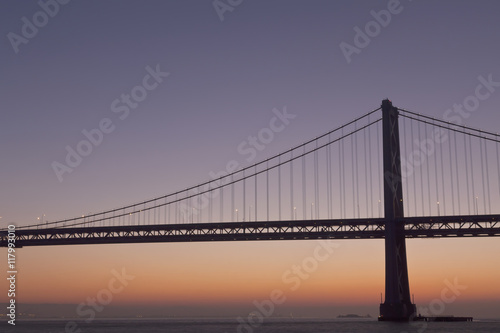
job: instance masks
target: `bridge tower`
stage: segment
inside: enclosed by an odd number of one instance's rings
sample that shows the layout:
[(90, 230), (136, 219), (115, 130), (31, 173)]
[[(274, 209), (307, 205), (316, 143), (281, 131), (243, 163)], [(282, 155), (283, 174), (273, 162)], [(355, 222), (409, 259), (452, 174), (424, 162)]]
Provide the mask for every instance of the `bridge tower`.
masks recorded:
[(380, 305), (380, 321), (407, 321), (416, 314), (416, 306), (411, 302), (409, 286), (404, 226), (400, 219), (404, 217), (400, 153), (400, 148), (398, 118), (399, 114), (397, 108), (393, 106), (390, 100), (382, 100), (383, 154), (384, 186), (385, 239), (385, 302)]

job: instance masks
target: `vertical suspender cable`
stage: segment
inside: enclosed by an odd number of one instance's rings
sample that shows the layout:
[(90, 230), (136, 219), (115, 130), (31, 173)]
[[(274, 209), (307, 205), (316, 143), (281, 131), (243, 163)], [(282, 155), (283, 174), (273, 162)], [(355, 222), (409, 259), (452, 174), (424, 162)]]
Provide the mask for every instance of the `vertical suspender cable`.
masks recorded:
[(255, 183), (254, 190), (255, 190), (254, 197), (254, 213), (255, 211), (254, 218), (256, 222), (257, 220), (258, 202), (257, 198), (258, 194), (258, 188), (257, 169), (257, 165), (255, 165), (254, 172)]
[(481, 173), (482, 183), (483, 197), (483, 201), (484, 211), (483, 209), (484, 214), (487, 214), (486, 207), (486, 188), (484, 176), (485, 174), (484, 170), (483, 155), (483, 146), (482, 141), (480, 138), (479, 140), (480, 155), (481, 163)]
[[(453, 131), (454, 136), (455, 148), (455, 162), (456, 168), (457, 190), (457, 196), (458, 210), (460, 216), (461, 214), (460, 193), (460, 181), (459, 172), (458, 155), (457, 140), (455, 131)], [(466, 138), (464, 134), (465, 161), (466, 171), (466, 183), (467, 193), (469, 193), (468, 171), (467, 158), (466, 142), (465, 140)], [(470, 204), (469, 197), (467, 197), (468, 211), (469, 215), (470, 213)]]
[[(191, 217), (191, 222), (194, 223), (195, 217), (196, 216), (199, 214), (199, 207), (196, 207), (196, 200), (197, 198), (192, 195), (194, 194), (192, 194), (190, 199), (190, 203), (191, 207), (190, 206), (191, 212), (190, 211)], [(168, 214), (170, 219), (170, 204), (169, 206), (169, 212)], [(197, 220), (197, 217), (196, 218)]]
[(269, 160), (267, 160), (266, 167), (266, 189), (267, 194), (266, 198), (267, 204), (267, 217), (266, 221), (269, 221), (269, 208), (270, 210), (269, 203), (269, 171), (270, 173), (269, 166)]
[[(485, 155), (485, 159), (486, 179), (487, 194), (488, 202), (488, 214), (491, 214), (491, 198), (490, 187), (489, 168), (488, 158), (487, 145), (487, 141), (485, 140), (483, 140), (484, 144)], [(486, 196), (485, 198), (485, 215), (486, 213)]]
[[(196, 195), (195, 200), (197, 208), (196, 210), (197, 214), (197, 222), (200, 223), (202, 222), (202, 218), (203, 208), (201, 196), (199, 193), (201, 192), (201, 190), (198, 186), (196, 189)], [(174, 209), (174, 216), (176, 216), (177, 212), (177, 201), (175, 204), (176, 206), (172, 208)]]
[[(209, 183), (208, 186), (208, 195), (206, 195), (206, 197), (209, 201), (209, 215), (208, 222), (213, 222), (213, 205), (212, 194), (211, 183)], [(205, 195), (204, 193), (203, 195)]]
[[(340, 206), (340, 212), (341, 218), (344, 218), (344, 213), (343, 204), (345, 197), (344, 199), (343, 182), (342, 183), (343, 175), (343, 166), (344, 162), (342, 156), (343, 158), (343, 151), (344, 139), (342, 138), (339, 142), (339, 177), (340, 197), (340, 202), (339, 200)], [(342, 127), (341, 133), (341, 137), (343, 137), (343, 129)]]
[(333, 154), (333, 146), (332, 141), (330, 135), (329, 136), (328, 141), (329, 139), (328, 153), (330, 172), (330, 218), (334, 219), (334, 210), (335, 212), (334, 205), (334, 177)]
[(242, 220), (244, 223), (246, 216), (246, 184), (245, 173), (245, 169), (243, 169), (242, 172), (243, 190), (243, 206), (242, 213), (243, 218)]
[(333, 178), (332, 169), (332, 146), (331, 144), (332, 140), (330, 136), (330, 134), (328, 134), (328, 146), (326, 147), (327, 151), (327, 155), (328, 163), (328, 194), (329, 192), (328, 199), (328, 218), (332, 219), (333, 217), (333, 181), (332, 176)]
[(291, 150), (290, 153), (290, 177), (290, 206), (291, 216), (290, 220), (293, 220), (294, 218), (294, 204), (293, 185), (293, 150)]
[(346, 187), (346, 179), (345, 168), (346, 170), (345, 164), (346, 158), (345, 149), (345, 145), (344, 141), (347, 139), (343, 138), (342, 141), (342, 186), (343, 206), (344, 218), (348, 217), (347, 216), (347, 206)]
[(138, 225), (141, 225), (141, 217), (140, 219), (141, 215), (141, 211), (139, 208), (138, 217)]
[[(430, 155), (426, 157), (426, 161), (427, 177), (427, 183), (428, 195), (429, 209), (429, 213), (430, 215), (432, 211), (431, 198), (431, 193), (430, 174), (429, 163)], [(427, 126), (424, 122), (424, 130), (426, 140), (428, 135), (427, 130)]]
[[(370, 170), (369, 175), (369, 195), (368, 197), (370, 201), (370, 212), (368, 217), (374, 218), (373, 217), (373, 181), (372, 183), (373, 174), (371, 166), (372, 160), (372, 154), (371, 149), (372, 151), (372, 146), (371, 141), (372, 143), (371, 128), (373, 126), (369, 126), (368, 129), (368, 141), (369, 147), (368, 151), (369, 155), (369, 165), (370, 163), (369, 170)], [(370, 117), (369, 115), (368, 121), (370, 124)], [(368, 206), (368, 201), (367, 204)]]
[(485, 149), (485, 155), (486, 171), (486, 175), (487, 183), (486, 181), (487, 186), (488, 196), (488, 214), (491, 214), (491, 197), (490, 186), (489, 167), (488, 159), (487, 144), (488, 143), (485, 139), (484, 141)]
[(234, 203), (235, 205), (234, 187), (234, 177), (232, 173), (231, 175), (231, 219), (234, 223), (235, 219), (235, 210)]
[[(315, 202), (314, 204), (316, 209), (314, 218), (317, 219), (319, 218), (318, 213), (318, 209), (319, 205), (318, 200), (319, 189), (318, 166), (318, 152), (316, 149), (314, 152), (314, 178), (315, 198)], [(318, 146), (318, 142), (316, 139), (315, 143), (316, 145), (315, 147), (317, 150)]]
[[(367, 149), (367, 129), (363, 130), (364, 140), (363, 146), (364, 148), (364, 158), (365, 180), (364, 184), (365, 188), (365, 217), (370, 217), (369, 212), (369, 206), (368, 201), (369, 203), (368, 184), (368, 167), (367, 160), (368, 156)], [(369, 122), (369, 116), (368, 118), (368, 124)]]
[(302, 199), (303, 211), (302, 216), (303, 214), (303, 220), (305, 220), (307, 215), (307, 199), (306, 178), (306, 154), (305, 156), (306, 148), (304, 143), (303, 148), (303, 156), (301, 157), (302, 161)]
[(497, 166), (497, 171), (498, 183), (499, 199), (500, 201), (500, 160), (499, 147), (499, 143), (496, 143), (496, 148)]
[[(445, 186), (444, 166), (443, 161), (444, 161), (443, 156), (444, 155), (443, 150), (443, 146), (441, 143), (440, 148), (440, 155), (441, 173), (441, 177), (443, 202), (443, 215), (446, 215), (446, 203)], [(442, 136), (442, 134), (444, 133), (440, 132)], [(450, 168), (450, 172), (451, 174), (451, 170)]]
[(382, 125), (380, 125), (380, 129), (377, 129), (376, 134), (377, 132), (377, 173), (379, 192), (378, 207), (379, 213), (379, 217), (382, 217), (381, 210), (382, 190), (382, 182), (383, 174), (381, 171), (381, 162), (380, 141), (380, 133), (382, 130)]
[(330, 143), (328, 147), (329, 151), (330, 169), (330, 203), (331, 201), (330, 208), (331, 212), (330, 215), (332, 219), (334, 215), (334, 198), (333, 175), (333, 168), (332, 151), (332, 147), (330, 135), (329, 136), (329, 141)]
[(351, 175), (352, 187), (351, 185), (352, 191), (352, 201), (353, 213), (353, 217), (356, 217), (356, 201), (355, 197), (356, 193), (355, 176), (355, 172), (356, 174), (358, 172), (354, 170), (354, 164), (355, 166), (354, 159), (354, 137), (353, 139), (354, 134), (350, 134), (351, 150)]
[(500, 154), (498, 152), (498, 148), (499, 144), (497, 141), (495, 144), (497, 155), (497, 168), (498, 186), (498, 198), (500, 201)]
[(279, 155), (278, 158), (278, 197), (278, 207), (279, 213), (278, 211), (279, 221), (281, 221), (281, 155)]
[(231, 175), (231, 221), (233, 222), (235, 221), (234, 216), (234, 182), (234, 178), (232, 173)]
[[(324, 148), (326, 148), (326, 159), (327, 179), (327, 216), (330, 220), (331, 218), (331, 181), (330, 176), (331, 178), (330, 155), (330, 145), (328, 145)], [(328, 144), (330, 141), (330, 133), (328, 136)]]
[(224, 211), (223, 207), (224, 203), (224, 192), (225, 186), (224, 188), (222, 177), (220, 179), (220, 190), (219, 188), (220, 194), (220, 218), (220, 222), (223, 222), (224, 220)]
[[(421, 174), (421, 178), (420, 176), (421, 184), (421, 190), (422, 208), (422, 216), (425, 216), (425, 211), (424, 196), (423, 174), (422, 170), (420, 168)], [(422, 142), (421, 138), (420, 121), (417, 121), (418, 127), (417, 126), (418, 132), (419, 142)]]
[(224, 221), (223, 214), (223, 206), (224, 198), (223, 193), (224, 195), (224, 189), (222, 177), (220, 177), (219, 182), (219, 191), (220, 195), (219, 210), (219, 222), (223, 222)]
[[(358, 146), (357, 133), (354, 134), (354, 140), (355, 148), (354, 152), (355, 156), (355, 170), (356, 186), (355, 184), (356, 192), (356, 199), (357, 215), (358, 219), (360, 216), (360, 212), (359, 189), (359, 178), (358, 157)], [(355, 121), (355, 131), (357, 128), (357, 124)]]
[[(452, 139), (451, 136), (451, 132), (452, 131), (448, 130), (449, 155), (450, 173), (451, 197), (452, 195), (452, 214), (455, 215), (455, 198), (454, 189), (453, 172), (452, 153), (452, 147), (451, 143)], [(457, 164), (456, 167), (458, 167)]]
[[(466, 177), (467, 191), (467, 198), (468, 212), (469, 216), (471, 214), (470, 205), (470, 195), (469, 182), (468, 163), (468, 153), (467, 146), (466, 135), (464, 135), (464, 140), (465, 160)], [(459, 211), (460, 209), (460, 204), (459, 206)]]
[[(442, 200), (440, 200), (439, 191), (438, 171), (438, 167), (437, 160), (438, 148), (435, 144), (434, 159), (435, 176), (436, 194), (438, 208), (437, 208), (439, 211), (439, 204), (440, 206)], [(439, 155), (441, 155), (441, 151), (440, 150)], [(443, 178), (443, 176), (440, 177)], [(443, 206), (444, 208), (444, 203)]]
[[(317, 150), (315, 151), (316, 155), (316, 178), (317, 176), (316, 180), (317, 186), (316, 184), (317, 197), (315, 206), (316, 208), (316, 219), (320, 219), (320, 192), (319, 173), (319, 151)], [(316, 150), (318, 147), (318, 142), (316, 139)]]
[(472, 140), (472, 136), (469, 135), (469, 139), (470, 157), (471, 177), (472, 184), (473, 206), (475, 207), (475, 211), (474, 214), (476, 214), (478, 213), (477, 200), (475, 199), (476, 195), (475, 187), (473, 163), (473, 159)]

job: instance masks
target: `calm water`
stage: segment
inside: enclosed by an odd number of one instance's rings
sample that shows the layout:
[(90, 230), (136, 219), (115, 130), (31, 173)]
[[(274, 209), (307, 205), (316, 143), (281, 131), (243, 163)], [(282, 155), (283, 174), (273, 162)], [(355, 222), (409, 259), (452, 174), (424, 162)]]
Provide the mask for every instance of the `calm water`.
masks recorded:
[(453, 333), (457, 332), (474, 333), (500, 333), (500, 320), (491, 320), (457, 323), (425, 323), (421, 322), (405, 323), (387, 323), (370, 320), (349, 320), (293, 319), (268, 319), (257, 327), (244, 327), (240, 325), (233, 319), (164, 319), (160, 320), (96, 320), (89, 324), (78, 322), (74, 328), (65, 329), (67, 321), (33, 321), (17, 322), (15, 327), (1, 323), (0, 332), (8, 332), (29, 333), (33, 332), (42, 333), (68, 332), (93, 333), (117, 332), (124, 333), (140, 332), (197, 333), (203, 332), (210, 333), (240, 332), (244, 333), (259, 332), (266, 333), (277, 332), (306, 333), (311, 332), (368, 333), (380, 333), (384, 332), (395, 333)]

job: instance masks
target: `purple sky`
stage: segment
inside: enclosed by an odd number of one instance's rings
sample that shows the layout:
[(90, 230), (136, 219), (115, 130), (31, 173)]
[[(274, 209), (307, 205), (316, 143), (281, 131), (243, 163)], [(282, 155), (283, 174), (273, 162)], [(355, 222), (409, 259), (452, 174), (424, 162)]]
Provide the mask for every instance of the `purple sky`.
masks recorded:
[[(343, 42), (354, 45), (354, 26), (362, 27), (373, 19), (369, 11), (387, 9), (388, 2), (300, 1), (245, 2), (225, 14), (222, 23), (210, 1), (85, 2), (74, 1), (60, 7), (59, 12), (26, 44), (20, 44), (17, 55), (6, 35), (11, 32), (21, 35), (22, 17), (31, 18), (40, 8), (36, 2), (4, 1), (1, 6), (2, 52), (2, 103), (1, 141), (2, 167), (0, 173), (3, 222), (30, 223), (43, 212), (51, 220), (108, 208), (177, 190), (207, 179), (209, 171), (223, 170), (228, 159), (238, 158), (237, 145), (248, 136), (255, 133), (268, 123), (272, 109), (285, 107), (297, 116), (288, 129), (278, 135), (257, 160), (305, 141), (379, 106), (382, 98), (391, 97), (395, 105), (442, 118), (444, 111), (474, 92), (480, 75), (500, 81), (498, 66), (500, 48), (496, 42), (499, 4), (495, 1), (482, 1), (480, 6), (473, 1), (403, 1), (387, 26), (347, 62), (339, 45)], [(81, 131), (96, 128), (102, 118), (110, 118), (116, 127), (71, 174), (65, 173), (61, 184), (51, 166), (52, 161), (64, 162), (68, 145), (74, 148), (84, 137)], [(171, 74), (122, 121), (111, 109), (112, 102), (142, 82), (147, 66), (154, 67)], [(497, 131), (499, 93), (493, 93), (466, 122), (470, 125)]]
[[(58, 12), (39, 28), (35, 36), (20, 44), (11, 42), (12, 33), (22, 37), (23, 16), (31, 22), (41, 8), (36, 1), (10, 1), (0, 2), (1, 63), (0, 182), (0, 223), (32, 224), (44, 213), (49, 221), (108, 209), (173, 192), (209, 179), (209, 172), (223, 170), (228, 160), (245, 161), (237, 150), (238, 144), (270, 123), (273, 108), (286, 109), (297, 117), (257, 157), (255, 161), (271, 156), (332, 129), (379, 106), (383, 98), (390, 98), (394, 105), (441, 118), (446, 111), (476, 92), (480, 76), (500, 83), (500, 45), (498, 41), (500, 1), (402, 1), (391, 9), (390, 22), (347, 60), (340, 46), (343, 42), (355, 46), (355, 26), (365, 31), (365, 25), (374, 19), (371, 11), (387, 10), (390, 1), (267, 1), (247, 0), (219, 16), (210, 1), (72, 1), (60, 7)], [(63, 173), (61, 183), (52, 167), (54, 161), (65, 163), (67, 145), (74, 149), (85, 137), (81, 131), (95, 129), (104, 118), (110, 119), (114, 128), (71, 173)], [(123, 121), (121, 112), (113, 112), (112, 103), (142, 83), (148, 68), (170, 73), (151, 89)], [(499, 123), (500, 88), (496, 88), (463, 123), (496, 133)]]

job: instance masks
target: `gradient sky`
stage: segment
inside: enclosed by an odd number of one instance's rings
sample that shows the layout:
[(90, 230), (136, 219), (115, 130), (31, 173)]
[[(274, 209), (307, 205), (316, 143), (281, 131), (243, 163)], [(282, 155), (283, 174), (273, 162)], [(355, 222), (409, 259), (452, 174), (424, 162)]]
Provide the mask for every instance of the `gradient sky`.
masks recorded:
[[(169, 193), (208, 180), (210, 171), (224, 170), (227, 160), (245, 161), (237, 151), (238, 144), (268, 124), (273, 108), (286, 109), (297, 116), (257, 157), (259, 161), (326, 132), (379, 106), (383, 98), (390, 98), (395, 105), (442, 119), (445, 111), (474, 93), (480, 75), (500, 82), (499, 1), (401, 1), (398, 14), (348, 62), (339, 46), (343, 42), (354, 45), (355, 27), (362, 27), (374, 19), (370, 12), (387, 9), (389, 1), (247, 1), (224, 13), (221, 21), (211, 1), (70, 1), (15, 52), (7, 34), (12, 32), (21, 36), (24, 16), (30, 21), (40, 8), (36, 1), (1, 1), (0, 5), (1, 61), (0, 184), (0, 224), (32, 224), (44, 213), (47, 220), (55, 220), (113, 208)], [(137, 278), (114, 298), (109, 308), (126, 306), (138, 313), (137, 305), (163, 309), (166, 315), (231, 315), (251, 312), (253, 300), (265, 300), (273, 289), (290, 290), (281, 277), (287, 270), (311, 256), (319, 243), (314, 241), (116, 245), (24, 248), (19, 253), (19, 303), (78, 304), (107, 286), (112, 270), (124, 268)], [(409, 282), (417, 304), (424, 306), (441, 295), (446, 280), (457, 280), (468, 288), (445, 310), (454, 314), (500, 317), (500, 244), (498, 239), (408, 240)], [(376, 315), (384, 281), (383, 241), (379, 240), (339, 241), (339, 248), (295, 291), (289, 292), (281, 311), (309, 315), (331, 315), (358, 310)], [(66, 146), (75, 147), (84, 137), (81, 131), (95, 129), (103, 118), (112, 119), (115, 129), (60, 183), (51, 166), (54, 161), (64, 162)], [(147, 67), (171, 73), (122, 121), (111, 107), (113, 101), (143, 82)], [(500, 87), (464, 122), (468, 125), (497, 133), (499, 123)], [(5, 294), (0, 293), (0, 302), (8, 301)]]

